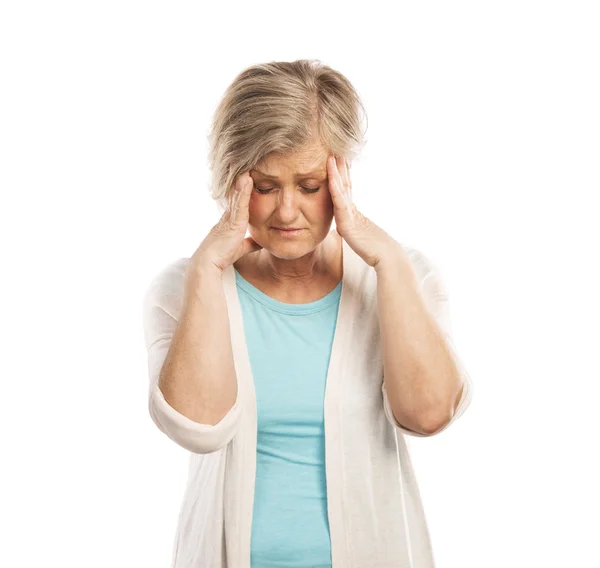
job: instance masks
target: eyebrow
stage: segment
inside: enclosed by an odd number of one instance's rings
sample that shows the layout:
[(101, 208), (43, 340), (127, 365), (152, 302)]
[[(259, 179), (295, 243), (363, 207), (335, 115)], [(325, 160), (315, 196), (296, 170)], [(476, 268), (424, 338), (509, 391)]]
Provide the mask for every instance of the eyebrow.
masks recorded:
[[(321, 169), (317, 169), (312, 171), (303, 173), (297, 173), (296, 176), (297, 178), (311, 176), (309, 175), (320, 174), (326, 174), (326, 171)], [(254, 171), (260, 175), (272, 179), (278, 179), (277, 176), (270, 175), (260, 171), (253, 167), (252, 171)]]

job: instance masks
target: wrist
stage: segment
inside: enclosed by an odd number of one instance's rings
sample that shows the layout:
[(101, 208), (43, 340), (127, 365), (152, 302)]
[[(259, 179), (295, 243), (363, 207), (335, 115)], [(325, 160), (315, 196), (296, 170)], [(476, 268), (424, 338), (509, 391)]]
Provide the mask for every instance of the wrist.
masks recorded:
[(378, 261), (374, 266), (374, 268), (377, 273), (390, 270), (398, 270), (399, 267), (412, 267), (410, 260), (404, 251), (402, 246), (395, 241), (386, 247), (385, 246), (385, 251), (380, 257)]
[(204, 262), (200, 263), (196, 262), (188, 265), (186, 276), (186, 295), (197, 295), (198, 292), (205, 288), (218, 287), (222, 286), (223, 271), (211, 262)]

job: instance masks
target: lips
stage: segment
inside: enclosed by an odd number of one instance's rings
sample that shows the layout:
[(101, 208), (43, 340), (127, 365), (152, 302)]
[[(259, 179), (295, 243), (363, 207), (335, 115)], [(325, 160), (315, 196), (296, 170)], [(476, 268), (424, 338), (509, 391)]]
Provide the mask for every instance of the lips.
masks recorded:
[(276, 227), (273, 227), (273, 231), (274, 230), (278, 231), (280, 239), (281, 238), (288, 239), (292, 239), (298, 236), (299, 236), (303, 229), (302, 228), (296, 229), (280, 229)]

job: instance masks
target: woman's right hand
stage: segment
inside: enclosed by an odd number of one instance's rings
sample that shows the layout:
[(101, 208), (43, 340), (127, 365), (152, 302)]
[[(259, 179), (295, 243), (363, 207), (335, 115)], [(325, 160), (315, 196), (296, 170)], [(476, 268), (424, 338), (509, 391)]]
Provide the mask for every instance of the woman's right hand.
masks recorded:
[(245, 238), (249, 220), (249, 206), (253, 185), (253, 180), (247, 171), (239, 175), (236, 180), (234, 190), (229, 199), (229, 205), (220, 220), (210, 231), (193, 255), (190, 262), (190, 267), (212, 270), (213, 268), (221, 273), (230, 265), (246, 254), (260, 250), (262, 246), (258, 244), (250, 237)]

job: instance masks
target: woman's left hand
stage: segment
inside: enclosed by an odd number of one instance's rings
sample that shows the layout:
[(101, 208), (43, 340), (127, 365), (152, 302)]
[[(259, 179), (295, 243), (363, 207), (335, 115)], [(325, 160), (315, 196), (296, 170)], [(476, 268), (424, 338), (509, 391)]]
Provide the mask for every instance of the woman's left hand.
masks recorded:
[(391, 236), (365, 216), (359, 212), (352, 199), (352, 186), (350, 176), (350, 169), (347, 162), (344, 158), (329, 155), (327, 161), (328, 185), (334, 208), (334, 215), (337, 231), (353, 250), (370, 266), (376, 267), (386, 255), (398, 255), (399, 245)]

